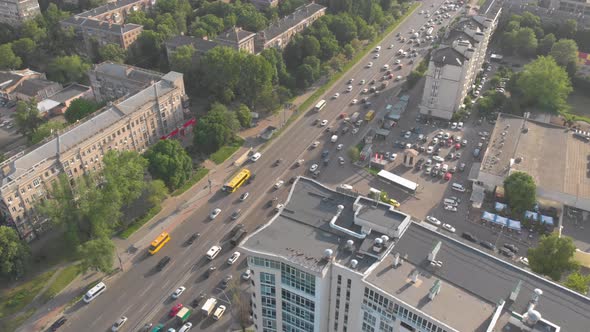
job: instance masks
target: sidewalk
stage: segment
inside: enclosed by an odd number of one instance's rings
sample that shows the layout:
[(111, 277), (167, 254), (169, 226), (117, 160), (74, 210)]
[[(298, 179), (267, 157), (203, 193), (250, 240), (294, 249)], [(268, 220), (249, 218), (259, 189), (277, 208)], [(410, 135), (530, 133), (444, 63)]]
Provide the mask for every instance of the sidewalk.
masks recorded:
[[(201, 206), (200, 202), (205, 201), (215, 193), (217, 189), (235, 169), (234, 160), (246, 152), (248, 148), (262, 145), (266, 142), (256, 137), (269, 125), (281, 128), (303, 102), (315, 92), (316, 85), (304, 94), (296, 97), (292, 103), (296, 107), (286, 111), (282, 109), (275, 114), (260, 121), (256, 127), (248, 128), (238, 134), (246, 140), (246, 144), (219, 166), (208, 159), (202, 165), (210, 170), (208, 177), (204, 178), (184, 193), (175, 197), (170, 197), (163, 202), (161, 211), (151, 220), (127, 239), (113, 238), (116, 249), (115, 267), (123, 272), (133, 267), (133, 259), (141, 248), (146, 248), (153, 239), (164, 230), (172, 232), (176, 226), (184, 222), (190, 214)], [(34, 315), (16, 331), (28, 332), (33, 331), (41, 331), (45, 329), (61, 316), (72, 300), (85, 292), (89, 285), (105, 278), (112, 279), (118, 278), (122, 273), (117, 273), (107, 277), (104, 273), (90, 272), (78, 277), (54, 298), (38, 308)], [(212, 181), (212, 189), (208, 188), (208, 180)]]

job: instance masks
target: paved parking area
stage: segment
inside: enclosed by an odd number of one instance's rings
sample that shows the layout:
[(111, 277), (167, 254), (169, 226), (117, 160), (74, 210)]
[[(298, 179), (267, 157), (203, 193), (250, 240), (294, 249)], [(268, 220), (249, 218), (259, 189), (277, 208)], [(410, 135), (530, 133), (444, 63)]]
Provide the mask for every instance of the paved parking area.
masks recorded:
[(566, 208), (563, 215), (562, 224), (563, 228), (561, 233), (572, 238), (577, 248), (585, 252), (590, 252), (590, 213), (586, 211), (570, 208)]
[[(26, 139), (16, 132), (16, 127), (14, 127), (14, 120), (12, 117), (15, 108), (0, 107), (0, 153), (6, 153), (15, 149), (22, 146), (24, 147), (26, 143)], [(7, 128), (8, 124), (2, 125), (2, 122), (8, 121), (12, 124), (12, 128)]]

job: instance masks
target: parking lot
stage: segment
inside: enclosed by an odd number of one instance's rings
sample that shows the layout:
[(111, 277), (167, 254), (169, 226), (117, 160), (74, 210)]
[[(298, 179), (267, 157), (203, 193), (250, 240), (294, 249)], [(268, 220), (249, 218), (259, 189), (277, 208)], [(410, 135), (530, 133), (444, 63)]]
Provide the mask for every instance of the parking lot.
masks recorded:
[(16, 128), (14, 124), (14, 120), (12, 116), (14, 113), (14, 107), (6, 107), (6, 104), (0, 102), (0, 153), (6, 153), (26, 144), (26, 140), (21, 135), (17, 133)]

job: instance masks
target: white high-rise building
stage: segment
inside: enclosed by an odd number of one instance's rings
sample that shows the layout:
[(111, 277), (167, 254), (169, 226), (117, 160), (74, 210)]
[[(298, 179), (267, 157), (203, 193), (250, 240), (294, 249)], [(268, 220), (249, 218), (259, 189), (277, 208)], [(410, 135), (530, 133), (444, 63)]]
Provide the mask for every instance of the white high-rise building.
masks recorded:
[(253, 272), (251, 302), (256, 332), (377, 332), (418, 331), (439, 332), (462, 331), (586, 331), (590, 317), (590, 299), (542, 278), (491, 255), (458, 241), (454, 235), (428, 225), (411, 221), (410, 217), (388, 205), (360, 196), (354, 196), (329, 189), (310, 179), (299, 178), (292, 187), (284, 207), (268, 223), (246, 238), (240, 249), (248, 255), (248, 265)]

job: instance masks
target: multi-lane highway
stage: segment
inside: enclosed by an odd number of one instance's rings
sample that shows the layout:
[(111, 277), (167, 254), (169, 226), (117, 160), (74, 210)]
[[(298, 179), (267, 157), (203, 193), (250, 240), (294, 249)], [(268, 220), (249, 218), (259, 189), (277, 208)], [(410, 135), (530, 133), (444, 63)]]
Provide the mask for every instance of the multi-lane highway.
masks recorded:
[[(382, 41), (380, 55), (377, 59), (372, 52), (354, 67), (326, 94), (327, 106), (319, 113), (309, 110), (285, 132), (262, 152), (262, 157), (257, 162), (246, 165), (258, 176), (252, 183), (229, 195), (219, 192), (214, 193), (210, 198), (192, 203), (200, 206), (187, 206), (185, 214), (181, 210), (176, 217), (180, 219), (170, 231), (172, 240), (155, 256), (150, 257), (146, 255), (147, 248), (139, 248), (133, 259), (133, 264), (117, 277), (107, 282), (108, 290), (88, 305), (79, 303), (68, 312), (68, 322), (62, 327), (62, 331), (108, 331), (116, 319), (123, 315), (129, 318), (122, 331), (137, 331), (146, 323), (164, 323), (168, 327), (178, 327), (167, 314), (174, 303), (188, 305), (201, 292), (217, 297), (221, 303), (231, 301), (218, 286), (225, 275), (233, 273), (234, 280), (239, 280), (239, 275), (245, 268), (245, 257), (241, 257), (237, 263), (231, 266), (224, 263), (234, 250), (228, 242), (227, 233), (238, 223), (244, 223), (247, 229), (251, 231), (269, 220), (273, 210), (264, 206), (274, 196), (283, 201), (289, 188), (288, 181), (291, 176), (304, 174), (313, 162), (319, 162), (318, 154), (328, 146), (334, 152), (336, 144), (329, 143), (329, 135), (324, 134), (325, 128), (312, 123), (317, 119), (327, 119), (336, 129), (339, 115), (343, 112), (350, 114), (363, 108), (363, 104), (351, 105), (352, 99), (361, 99), (360, 91), (364, 88), (369, 88), (368, 82), (374, 79), (378, 81), (385, 74), (381, 69), (386, 63), (394, 68), (395, 53), (402, 48), (407, 50), (411, 45), (400, 43), (395, 36), (397, 32), (409, 38), (408, 30), (420, 28), (428, 19), (418, 13), (419, 9)], [(197, 313), (190, 319), (194, 330), (228, 331), (233, 316), (228, 311), (222, 320), (204, 319)], [(398, 89), (402, 81), (391, 81), (389, 86), (377, 96), (370, 94), (371, 109), (380, 110)], [(222, 253), (210, 263), (205, 257), (206, 252), (213, 244), (220, 244), (223, 248)], [(160, 272), (154, 272), (155, 265), (163, 256), (170, 256), (173, 260)], [(441, 0), (424, 0), (421, 7), (432, 12), (441, 4)], [(406, 77), (412, 67), (405, 58), (401, 60), (404, 65), (403, 70), (393, 71), (395, 76), (400, 75)], [(180, 285), (187, 287), (187, 291), (177, 300), (172, 300), (170, 294)], [(203, 235), (191, 246), (182, 245), (186, 239), (197, 231)], [(223, 210), (213, 222), (208, 217), (210, 212), (217, 207)], [(242, 217), (234, 222), (229, 216), (238, 208), (242, 209)], [(285, 180), (285, 185), (277, 191), (272, 190), (272, 185), (280, 179)], [(345, 93), (347, 80), (354, 77), (353, 92)], [(217, 271), (209, 278), (204, 277), (206, 270), (212, 265), (217, 267)], [(239, 202), (239, 195), (247, 191), (251, 196), (244, 202)], [(424, 46), (414, 61), (414, 66), (418, 64), (425, 52)], [(321, 142), (320, 147), (312, 150), (308, 147), (317, 139)], [(294, 162), (301, 158), (307, 161), (300, 167), (294, 167)], [(332, 156), (330, 167), (336, 167), (337, 159)], [(342, 142), (354, 140), (349, 132)], [(283, 160), (277, 167), (273, 165), (278, 158)], [(242, 288), (247, 288), (247, 282), (239, 282)], [(367, 62), (373, 62), (372, 68), (366, 68)], [(341, 93), (337, 99), (330, 99), (336, 93)], [(363, 78), (368, 84), (358, 85)], [(395, 46), (388, 50), (390, 44)]]

